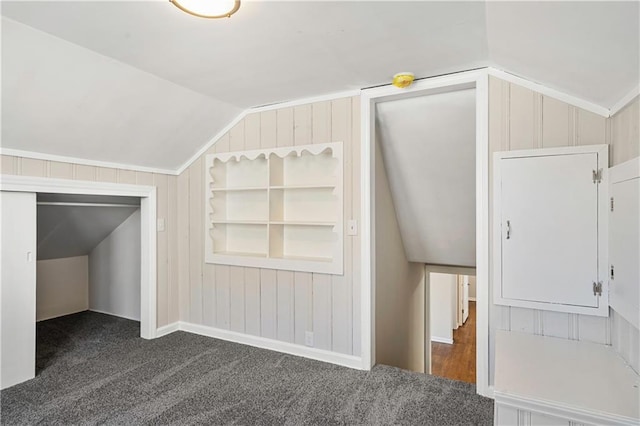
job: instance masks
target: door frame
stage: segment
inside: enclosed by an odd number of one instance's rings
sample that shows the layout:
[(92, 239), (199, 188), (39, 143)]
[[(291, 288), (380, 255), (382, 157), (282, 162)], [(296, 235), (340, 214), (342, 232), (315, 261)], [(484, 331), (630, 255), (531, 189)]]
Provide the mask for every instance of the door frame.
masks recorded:
[(156, 187), (137, 185), (49, 178), (9, 175), (0, 175), (0, 191), (44, 193), (97, 195), (141, 197), (141, 283), (141, 318), (140, 337), (147, 339), (154, 339), (157, 334), (157, 263), (156, 228), (157, 202)]
[[(361, 95), (361, 207), (362, 214), (361, 263), (361, 331), (362, 369), (371, 369), (375, 363), (375, 183), (375, 105), (380, 102), (409, 98), (472, 88), (476, 89), (476, 292), (477, 338), (476, 361), (476, 383), (477, 393), (486, 396), (492, 396), (489, 382), (489, 196), (488, 86), (489, 70), (483, 69), (452, 74), (420, 80), (408, 88), (399, 89), (390, 85), (362, 90)], [(425, 314), (425, 326), (428, 319)]]

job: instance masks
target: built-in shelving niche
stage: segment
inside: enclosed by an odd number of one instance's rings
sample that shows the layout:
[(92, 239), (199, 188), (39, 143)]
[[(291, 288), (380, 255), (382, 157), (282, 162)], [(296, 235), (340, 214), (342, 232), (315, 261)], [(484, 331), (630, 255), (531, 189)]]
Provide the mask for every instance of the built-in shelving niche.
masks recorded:
[(342, 142), (330, 143), (206, 155), (205, 173), (206, 263), (337, 274), (343, 274), (343, 177)]

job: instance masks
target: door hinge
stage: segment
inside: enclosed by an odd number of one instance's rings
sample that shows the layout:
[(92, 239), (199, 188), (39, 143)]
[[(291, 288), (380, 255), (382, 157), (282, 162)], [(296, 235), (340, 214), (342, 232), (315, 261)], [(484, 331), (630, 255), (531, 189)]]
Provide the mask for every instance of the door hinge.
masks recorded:
[(610, 199), (610, 211), (613, 212), (614, 210), (614, 199), (612, 196)]
[(611, 265), (610, 268), (610, 279), (613, 280), (614, 280), (614, 265)]
[(594, 296), (602, 296), (602, 282), (600, 281), (598, 282), (593, 282), (593, 290)]
[(592, 176), (593, 182), (594, 184), (598, 184), (601, 183), (602, 179), (602, 173), (603, 169), (601, 167), (600, 169), (594, 170), (592, 170)]

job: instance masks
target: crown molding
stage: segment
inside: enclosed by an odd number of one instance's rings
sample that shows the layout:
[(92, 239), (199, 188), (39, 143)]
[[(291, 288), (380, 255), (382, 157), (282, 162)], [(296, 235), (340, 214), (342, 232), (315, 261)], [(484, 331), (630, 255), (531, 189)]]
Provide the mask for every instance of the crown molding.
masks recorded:
[(640, 86), (637, 86), (634, 88), (610, 108), (610, 116), (613, 116), (619, 112), (623, 109), (633, 101), (640, 95)]

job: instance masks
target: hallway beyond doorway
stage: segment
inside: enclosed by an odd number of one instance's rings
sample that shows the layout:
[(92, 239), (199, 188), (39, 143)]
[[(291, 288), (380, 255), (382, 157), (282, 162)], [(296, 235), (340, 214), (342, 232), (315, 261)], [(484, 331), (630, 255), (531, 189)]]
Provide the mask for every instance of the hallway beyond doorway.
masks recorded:
[(457, 329), (453, 331), (454, 344), (449, 344), (432, 342), (431, 347), (432, 374), (438, 376), (470, 383), (476, 383), (476, 303), (469, 301), (469, 316), (466, 322)]

